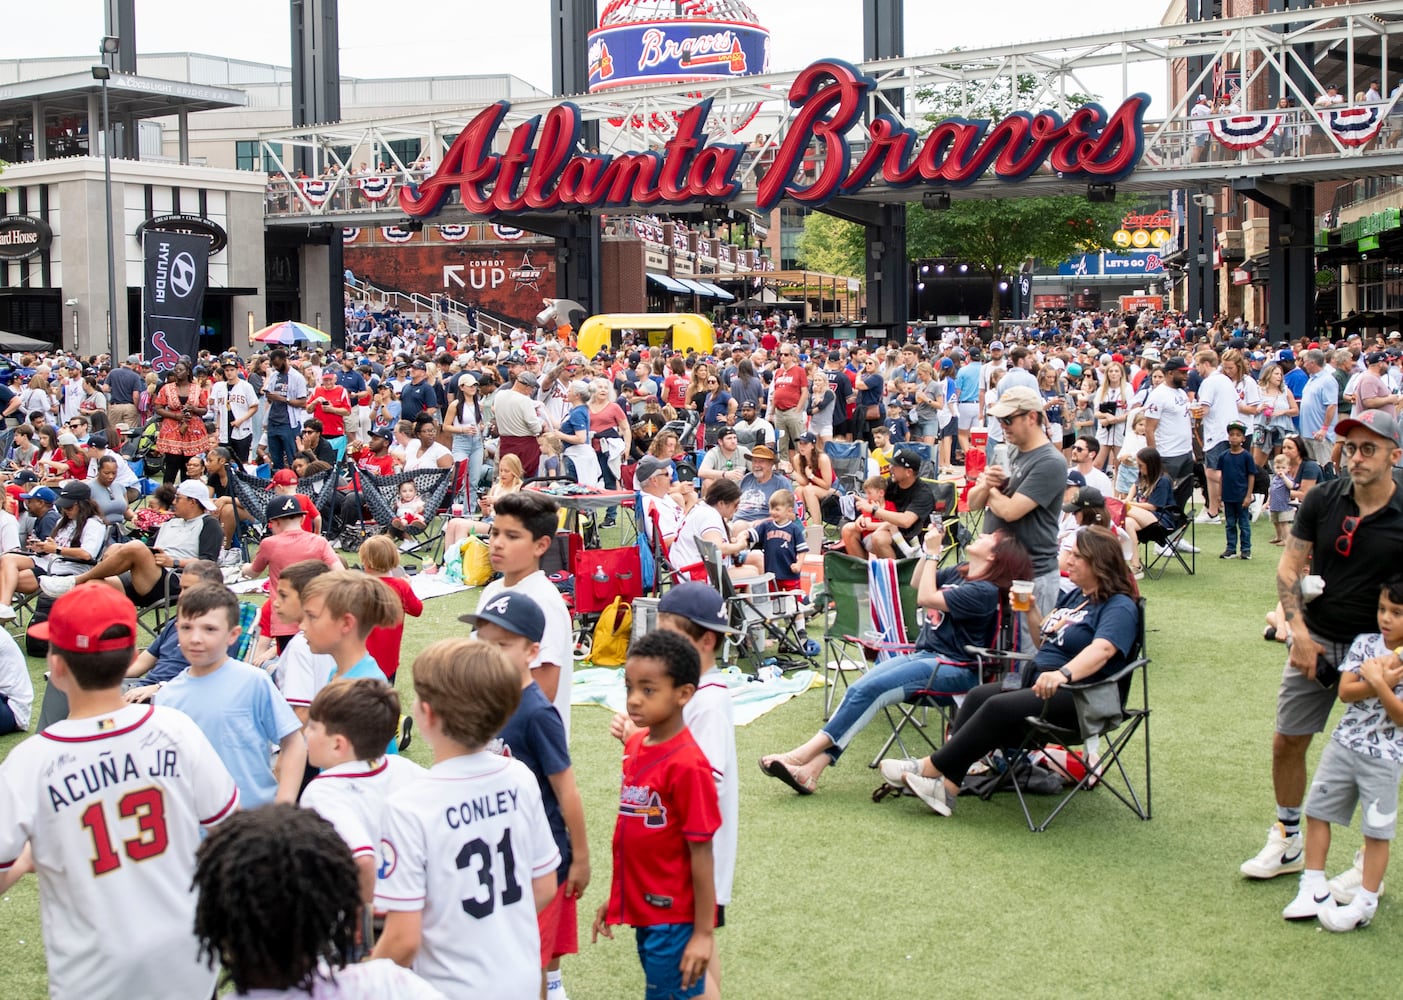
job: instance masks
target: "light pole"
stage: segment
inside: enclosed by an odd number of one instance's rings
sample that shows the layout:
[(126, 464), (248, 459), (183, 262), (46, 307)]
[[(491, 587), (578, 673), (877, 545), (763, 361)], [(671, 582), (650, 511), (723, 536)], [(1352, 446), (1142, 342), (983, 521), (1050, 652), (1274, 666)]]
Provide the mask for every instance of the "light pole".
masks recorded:
[[(108, 84), (111, 74), (111, 68), (105, 64), (92, 67), (93, 78), (100, 81), (102, 94), (102, 116), (106, 230), (106, 246), (108, 281), (108, 342), (109, 364), (115, 366), (118, 358), (117, 329), (116, 264), (113, 221), (113, 197), (111, 171), (111, 134), (108, 95)], [(120, 39), (114, 36), (104, 36), (100, 45), (100, 55), (114, 56), (120, 50)]]

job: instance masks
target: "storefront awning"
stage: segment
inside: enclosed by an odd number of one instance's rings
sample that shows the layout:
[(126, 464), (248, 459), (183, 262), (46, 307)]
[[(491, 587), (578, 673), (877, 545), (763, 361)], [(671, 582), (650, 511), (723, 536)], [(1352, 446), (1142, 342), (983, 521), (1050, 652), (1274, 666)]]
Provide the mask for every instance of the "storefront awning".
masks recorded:
[(718, 285), (708, 281), (698, 281), (696, 283), (706, 288), (711, 292), (712, 296), (723, 302), (731, 302), (735, 301), (735, 296)]
[(694, 294), (691, 289), (676, 279), (669, 276), (650, 272), (647, 276), (648, 281), (655, 286), (671, 294), (682, 295), (689, 295)]
[(687, 288), (689, 294), (693, 294), (705, 298), (713, 298), (717, 297), (714, 292), (707, 288), (703, 283), (692, 279), (684, 278), (678, 278), (674, 280), (677, 280)]

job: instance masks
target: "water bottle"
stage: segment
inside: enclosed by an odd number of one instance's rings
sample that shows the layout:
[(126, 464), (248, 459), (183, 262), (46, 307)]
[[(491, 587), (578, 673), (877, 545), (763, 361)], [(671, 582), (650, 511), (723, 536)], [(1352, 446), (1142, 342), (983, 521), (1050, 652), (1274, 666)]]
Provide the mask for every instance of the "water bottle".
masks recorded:
[(604, 571), (601, 564), (597, 564), (591, 578), (598, 583), (607, 583), (610, 579), (608, 574)]

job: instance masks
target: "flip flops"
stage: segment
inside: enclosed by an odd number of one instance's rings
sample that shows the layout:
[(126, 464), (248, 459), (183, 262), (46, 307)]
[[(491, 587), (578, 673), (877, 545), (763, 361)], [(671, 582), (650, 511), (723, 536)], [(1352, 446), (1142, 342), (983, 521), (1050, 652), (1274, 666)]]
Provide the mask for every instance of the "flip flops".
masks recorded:
[(759, 761), (760, 768), (764, 773), (781, 781), (802, 796), (812, 795), (816, 788), (816, 782), (812, 779), (802, 780), (795, 775), (780, 757), (774, 757), (767, 765), (763, 758)]

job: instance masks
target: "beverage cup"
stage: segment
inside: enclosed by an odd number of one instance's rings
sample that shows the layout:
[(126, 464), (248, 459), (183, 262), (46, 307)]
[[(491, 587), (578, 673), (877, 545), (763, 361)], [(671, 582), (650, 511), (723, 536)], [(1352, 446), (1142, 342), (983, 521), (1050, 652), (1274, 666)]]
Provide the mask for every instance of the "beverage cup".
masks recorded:
[(1012, 609), (1017, 612), (1029, 612), (1033, 606), (1033, 582), (1028, 580), (1015, 580), (1011, 582), (1010, 593), (1010, 602)]
[(451, 513), (454, 518), (462, 517), (464, 512), (464, 505), (460, 502), (454, 502), (451, 506)]

